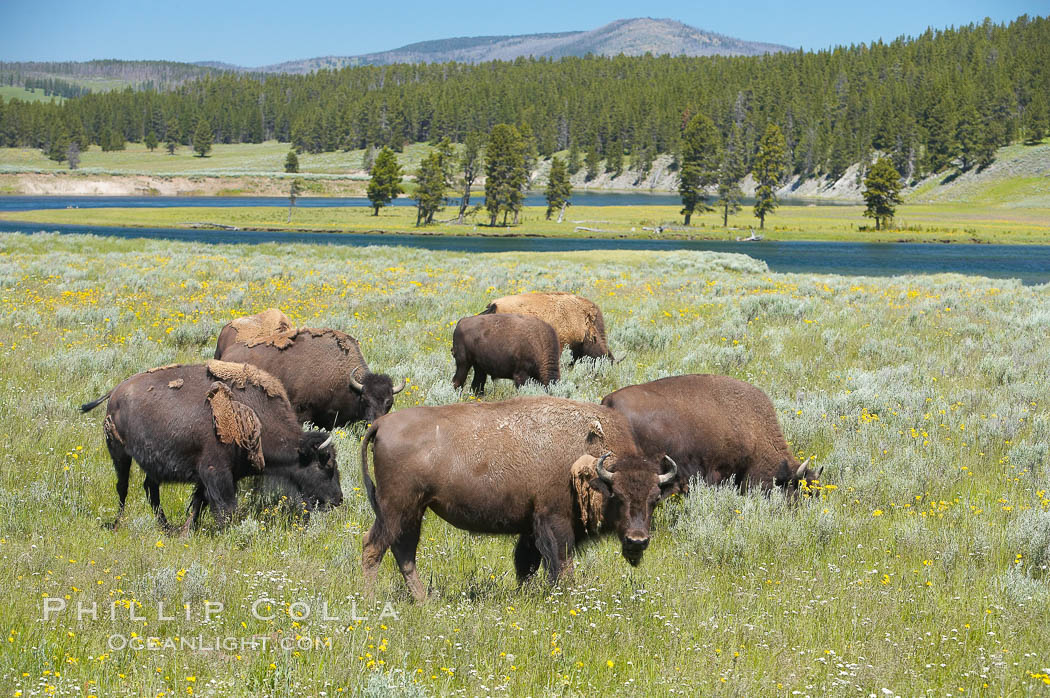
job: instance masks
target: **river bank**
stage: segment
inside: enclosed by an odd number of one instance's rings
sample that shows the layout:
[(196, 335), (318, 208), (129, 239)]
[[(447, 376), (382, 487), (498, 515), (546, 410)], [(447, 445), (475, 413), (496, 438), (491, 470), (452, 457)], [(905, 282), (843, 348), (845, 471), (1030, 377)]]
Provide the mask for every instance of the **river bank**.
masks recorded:
[(893, 229), (876, 231), (860, 206), (783, 206), (766, 219), (766, 228), (759, 231), (749, 208), (729, 218), (728, 227), (717, 212), (694, 216), (692, 226), (684, 227), (676, 205), (585, 206), (570, 207), (562, 223), (546, 219), (544, 206), (526, 206), (517, 226), (489, 226), (483, 212), (462, 225), (453, 223), (455, 209), (447, 208), (437, 217), (444, 222), (421, 228), (415, 226), (415, 210), (409, 206), (386, 207), (377, 217), (365, 206), (308, 207), (262, 206), (195, 206), (75, 208), (1, 211), (0, 220), (26, 223), (29, 228), (52, 225), (82, 225), (125, 228), (220, 229), (291, 232), (503, 237), (531, 237), (613, 239), (664, 239), (734, 241), (756, 231), (766, 241), (819, 241), (1014, 244), (1044, 244), (1050, 241), (1050, 208), (1007, 208), (938, 204), (901, 205)]

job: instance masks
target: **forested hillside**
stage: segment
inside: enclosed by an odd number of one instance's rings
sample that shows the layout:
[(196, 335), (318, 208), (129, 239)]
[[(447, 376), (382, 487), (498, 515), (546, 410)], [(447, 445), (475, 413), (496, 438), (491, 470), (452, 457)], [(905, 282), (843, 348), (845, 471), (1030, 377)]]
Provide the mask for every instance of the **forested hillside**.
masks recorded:
[(658, 153), (678, 153), (683, 126), (699, 111), (712, 117), (723, 139), (750, 158), (768, 122), (778, 124), (786, 137), (791, 172), (804, 176), (837, 176), (875, 150), (891, 153), (898, 170), (910, 179), (954, 165), (966, 170), (989, 162), (997, 147), (1020, 139), (1040, 140), (1047, 130), (1050, 87), (1050, 19), (1022, 17), (1008, 25), (980, 24), (885, 43), (753, 57), (598, 57), (463, 64), (364, 66), (298, 76), (217, 74), (189, 82), (168, 93), (151, 90), (86, 95), (57, 104), (12, 102), (0, 104), (0, 145), (46, 148), (55, 137), (119, 147), (124, 141), (142, 141), (151, 131), (161, 143), (173, 137), (187, 144), (203, 122), (218, 142), (256, 142), (276, 138), (313, 152), (427, 141), (448, 137), (455, 141), (499, 123), (518, 124), (543, 156), (569, 148), (571, 162), (599, 158), (644, 170)]

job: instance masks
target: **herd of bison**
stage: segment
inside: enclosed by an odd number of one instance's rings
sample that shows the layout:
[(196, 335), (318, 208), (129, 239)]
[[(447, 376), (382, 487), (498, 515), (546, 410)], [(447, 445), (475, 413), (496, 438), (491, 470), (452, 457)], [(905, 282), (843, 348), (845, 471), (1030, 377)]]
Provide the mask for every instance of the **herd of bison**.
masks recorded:
[[(513, 559), (519, 581), (526, 581), (543, 564), (552, 582), (572, 570), (573, 550), (584, 538), (615, 530), (628, 563), (638, 566), (650, 540), (650, 521), (656, 505), (670, 493), (687, 493), (691, 478), (746, 487), (797, 489), (800, 481), (820, 477), (795, 459), (782, 434), (770, 398), (749, 383), (719, 375), (680, 375), (618, 389), (597, 404), (545, 396), (389, 410), (405, 384), (370, 370), (355, 339), (336, 329), (297, 328), (276, 308), (228, 323), (219, 334), (214, 360), (200, 365), (169, 365), (136, 374), (81, 409), (86, 412), (109, 400), (102, 431), (117, 474), (118, 525), (123, 514), (133, 458), (145, 473), (144, 490), (162, 529), (169, 527), (160, 503), (159, 485), (169, 481), (195, 484), (183, 532), (193, 530), (206, 503), (221, 528), (229, 521), (235, 507), (237, 480), (262, 473), (295, 490), (308, 510), (338, 506), (342, 501), (339, 472), (330, 430), (359, 421), (369, 424), (360, 448), (363, 483), (376, 519), (363, 541), (363, 572), (370, 588), (384, 554), (390, 549), (414, 597), (426, 598), (414, 563), (422, 519), (428, 507), (454, 526), (473, 532), (518, 535)], [(532, 379), (545, 386), (559, 379), (560, 354), (568, 346), (574, 362), (584, 357), (613, 361), (600, 308), (578, 295), (557, 292), (520, 294), (495, 300), (480, 314), (459, 319), (453, 334), (454, 388), (461, 388), (473, 369), (472, 391), (481, 394), (489, 377), (513, 379), (517, 387)], [(369, 446), (373, 452), (374, 483), (369, 473)], [(302, 429), (307, 421), (321, 429)]]

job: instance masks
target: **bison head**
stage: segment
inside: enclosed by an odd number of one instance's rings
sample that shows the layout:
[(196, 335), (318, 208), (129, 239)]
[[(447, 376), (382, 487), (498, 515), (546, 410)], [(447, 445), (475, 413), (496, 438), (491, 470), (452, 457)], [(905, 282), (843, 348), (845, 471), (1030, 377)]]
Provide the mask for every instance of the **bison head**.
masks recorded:
[(337, 461), (331, 435), (323, 431), (308, 431), (302, 433), (298, 447), (299, 467), (293, 468), (289, 474), (289, 478), (301, 495), (308, 509), (325, 509), (341, 505), (343, 498)]
[[(639, 565), (650, 540), (650, 529), (652, 514), (658, 502), (670, 493), (677, 473), (677, 464), (667, 455), (660, 464), (635, 456), (617, 458), (615, 471), (611, 472), (603, 466), (610, 454), (606, 452), (596, 463), (597, 476), (588, 483), (595, 490), (602, 494), (606, 502), (604, 516), (606, 526), (615, 527), (621, 541), (623, 557), (633, 566)], [(661, 473), (664, 462), (668, 467), (667, 473)]]
[(405, 388), (406, 382), (402, 381), (398, 386), (394, 386), (391, 378), (385, 374), (378, 374), (369, 372), (365, 374), (363, 380), (359, 383), (351, 373), (349, 383), (351, 389), (358, 394), (363, 406), (363, 417), (366, 423), (374, 423), (377, 418), (388, 413), (393, 406), (394, 396)]
[(791, 468), (786, 460), (782, 462), (774, 480), (774, 484), (778, 487), (784, 488), (790, 496), (797, 495), (801, 481), (806, 481), (819, 480), (823, 470), (822, 466), (815, 471), (807, 467), (810, 459), (808, 459), (796, 468)]

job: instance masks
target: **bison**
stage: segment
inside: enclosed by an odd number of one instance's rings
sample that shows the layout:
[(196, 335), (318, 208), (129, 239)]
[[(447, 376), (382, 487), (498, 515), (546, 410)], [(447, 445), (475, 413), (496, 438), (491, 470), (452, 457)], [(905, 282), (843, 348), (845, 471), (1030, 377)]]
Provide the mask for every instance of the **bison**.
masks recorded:
[(599, 307), (586, 298), (565, 292), (540, 293), (536, 292), (502, 297), (490, 303), (481, 314), (509, 313), (535, 316), (552, 326), (556, 331), (561, 348), (570, 347), (573, 362), (583, 357), (615, 359), (608, 348), (603, 316)]
[(511, 314), (469, 316), (459, 320), (453, 333), (452, 354), (457, 364), (452, 386), (457, 389), (462, 387), (469, 371), (473, 368), (474, 374), (471, 389), (475, 394), (483, 393), (487, 377), (513, 379), (516, 387), (520, 387), (530, 378), (545, 386), (560, 379), (560, 346), (554, 329), (544, 321), (532, 316)]
[(80, 407), (86, 413), (109, 399), (103, 426), (104, 438), (116, 471), (119, 508), (113, 527), (118, 526), (124, 510), (132, 458), (145, 472), (144, 490), (161, 528), (169, 528), (160, 502), (159, 484), (171, 482), (196, 484), (183, 533), (195, 526), (203, 504), (208, 503), (221, 529), (226, 526), (236, 505), (236, 482), (244, 477), (264, 474), (284, 481), (302, 496), (308, 509), (340, 505), (342, 496), (336, 457), (329, 433), (321, 431), (302, 431), (282, 385), (275, 378), (250, 365), (213, 361), (203, 365), (170, 365), (131, 376), (103, 396)]
[[(453, 525), (471, 532), (518, 535), (513, 561), (520, 582), (535, 574), (542, 561), (552, 582), (571, 571), (574, 547), (599, 532), (616, 531), (621, 541), (621, 553), (631, 565), (638, 565), (649, 543), (652, 512), (674, 481), (677, 465), (668, 457), (669, 472), (662, 473), (662, 462), (642, 457), (621, 414), (599, 405), (543, 396), (518, 398), (496, 403), (481, 402), (411, 408), (381, 417), (366, 432), (361, 447), (362, 477), (376, 520), (363, 541), (363, 571), (369, 589), (374, 584), (379, 563), (389, 547), (415, 599), (422, 600), (426, 595), (414, 562), (422, 519), (428, 508)], [(368, 449), (373, 444), (375, 484), (368, 475)]]
[(740, 488), (757, 487), (767, 491), (775, 485), (795, 492), (800, 480), (819, 479), (820, 471), (814, 473), (796, 459), (784, 438), (771, 401), (762, 391), (746, 382), (725, 376), (693, 374), (669, 377), (620, 389), (604, 397), (601, 404), (623, 414), (628, 421), (639, 448), (650, 458), (665, 454), (671, 456), (680, 466), (675, 491), (687, 492), (690, 479), (697, 474), (709, 484), (731, 482)]
[(370, 423), (391, 409), (395, 396), (405, 388), (404, 380), (395, 387), (389, 375), (372, 373), (366, 363), (356, 339), (338, 330), (330, 329), (292, 328), (279, 310), (271, 309), (250, 318), (241, 318), (226, 325), (220, 333), (216, 351), (216, 359), (253, 364), (276, 377), (283, 383), (300, 422), (309, 422), (328, 430), (362, 420)]

